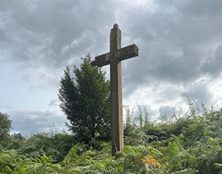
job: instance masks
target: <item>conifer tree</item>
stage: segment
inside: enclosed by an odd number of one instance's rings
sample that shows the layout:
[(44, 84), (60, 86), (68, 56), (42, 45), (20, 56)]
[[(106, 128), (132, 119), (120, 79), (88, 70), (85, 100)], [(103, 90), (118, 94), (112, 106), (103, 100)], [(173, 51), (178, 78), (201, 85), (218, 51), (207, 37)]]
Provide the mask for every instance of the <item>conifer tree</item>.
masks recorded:
[(89, 55), (82, 59), (83, 61), (79, 68), (75, 66), (72, 71), (67, 67), (62, 78), (60, 82), (59, 97), (61, 104), (60, 106), (62, 110), (66, 115), (70, 123), (68, 125), (71, 131), (82, 141), (88, 143), (95, 140), (108, 139), (110, 138), (111, 118), (110, 92), (110, 85), (109, 81), (105, 77), (105, 73), (100, 68), (91, 66), (91, 59)]

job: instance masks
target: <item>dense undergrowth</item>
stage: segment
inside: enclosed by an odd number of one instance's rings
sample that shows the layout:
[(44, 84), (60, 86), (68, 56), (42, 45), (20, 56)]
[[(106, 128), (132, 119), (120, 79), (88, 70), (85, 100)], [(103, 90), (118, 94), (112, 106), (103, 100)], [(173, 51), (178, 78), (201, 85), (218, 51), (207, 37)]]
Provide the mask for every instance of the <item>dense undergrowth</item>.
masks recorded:
[(174, 121), (155, 124), (156, 123), (147, 122), (142, 125), (128, 123), (125, 128), (125, 146), (124, 150), (115, 156), (111, 156), (110, 144), (106, 142), (101, 142), (98, 149), (94, 150), (87, 146), (77, 143), (72, 136), (63, 133), (51, 135), (45, 134), (34, 135), (28, 139), (24, 139), (16, 137), (6, 145), (0, 148), (0, 173), (8, 174), (12, 173), (19, 174), (43, 174), (52, 173), (57, 174), (61, 173), (68, 174), (134, 174), (166, 174), (170, 173), (179, 174), (192, 174), (196, 173), (205, 174), (218, 174), (222, 173), (222, 116), (220, 111), (206, 111), (199, 116), (194, 113), (186, 117), (182, 117)]

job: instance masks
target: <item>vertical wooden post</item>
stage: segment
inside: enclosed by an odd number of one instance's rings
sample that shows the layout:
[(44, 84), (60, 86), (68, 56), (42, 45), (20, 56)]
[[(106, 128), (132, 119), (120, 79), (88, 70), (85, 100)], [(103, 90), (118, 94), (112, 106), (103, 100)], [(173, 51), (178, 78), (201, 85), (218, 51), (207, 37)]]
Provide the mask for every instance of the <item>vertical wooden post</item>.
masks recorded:
[[(112, 124), (111, 122), (112, 130), (112, 155), (116, 154), (116, 152), (121, 150), (124, 146), (124, 136), (123, 127), (122, 106), (122, 80), (121, 73), (122, 75), (121, 68), (121, 63), (122, 62), (118, 61), (114, 56), (110, 62), (110, 67), (111, 87), (111, 92), (112, 112)], [(121, 48), (121, 31), (116, 23), (110, 33), (110, 53), (114, 53), (115, 52), (119, 49)]]

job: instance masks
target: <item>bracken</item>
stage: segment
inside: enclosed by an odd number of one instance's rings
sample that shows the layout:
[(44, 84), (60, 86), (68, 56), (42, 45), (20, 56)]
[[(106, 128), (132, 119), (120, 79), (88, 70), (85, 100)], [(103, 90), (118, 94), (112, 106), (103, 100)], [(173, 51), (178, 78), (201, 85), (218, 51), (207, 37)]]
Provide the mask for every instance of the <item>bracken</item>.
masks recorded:
[(160, 163), (154, 158), (151, 156), (145, 156), (143, 159), (144, 163), (146, 163), (155, 167), (159, 168), (160, 167)]

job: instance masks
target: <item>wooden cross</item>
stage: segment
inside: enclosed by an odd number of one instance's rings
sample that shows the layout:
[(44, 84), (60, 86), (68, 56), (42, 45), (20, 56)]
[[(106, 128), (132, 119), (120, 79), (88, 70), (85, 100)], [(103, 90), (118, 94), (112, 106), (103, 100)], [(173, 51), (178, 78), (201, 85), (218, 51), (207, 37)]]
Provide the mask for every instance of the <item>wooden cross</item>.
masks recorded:
[(124, 131), (123, 127), (122, 106), (122, 81), (121, 74), (122, 76), (121, 67), (121, 61), (127, 59), (137, 56), (138, 56), (138, 48), (135, 44), (122, 48), (121, 47), (121, 31), (116, 23), (111, 30), (110, 37), (110, 52), (99, 56), (95, 57), (95, 61), (92, 62), (92, 65), (101, 67), (110, 64), (110, 68), (111, 88), (111, 92), (112, 114), (111, 124), (112, 134), (111, 133), (112, 140), (112, 154), (114, 155), (124, 147)]

